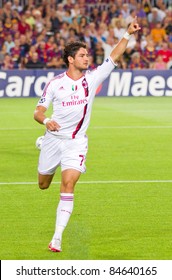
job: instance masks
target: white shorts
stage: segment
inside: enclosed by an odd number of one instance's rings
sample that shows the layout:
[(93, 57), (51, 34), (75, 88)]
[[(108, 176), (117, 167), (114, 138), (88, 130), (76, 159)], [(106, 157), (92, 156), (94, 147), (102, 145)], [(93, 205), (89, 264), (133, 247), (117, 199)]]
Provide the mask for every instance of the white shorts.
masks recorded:
[(42, 147), (40, 153), (38, 167), (38, 171), (39, 173), (44, 175), (49, 174), (54, 174), (58, 166), (61, 166), (61, 170), (63, 171), (67, 169), (74, 169), (79, 171), (83, 174), (86, 170), (85, 162), (86, 160), (86, 156), (88, 148), (88, 140), (87, 136), (81, 138), (69, 139), (60, 139), (56, 136), (48, 132), (46, 132), (45, 136), (42, 143)]

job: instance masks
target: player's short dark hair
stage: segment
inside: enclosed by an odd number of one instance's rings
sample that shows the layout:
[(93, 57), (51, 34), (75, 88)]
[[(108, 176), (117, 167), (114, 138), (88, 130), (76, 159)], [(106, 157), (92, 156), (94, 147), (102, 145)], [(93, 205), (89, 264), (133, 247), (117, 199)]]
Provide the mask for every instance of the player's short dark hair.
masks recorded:
[(79, 41), (75, 41), (73, 42), (67, 43), (65, 46), (63, 53), (63, 59), (68, 68), (69, 64), (68, 57), (70, 56), (74, 58), (76, 54), (80, 48), (84, 48), (87, 49), (87, 46), (85, 42)]

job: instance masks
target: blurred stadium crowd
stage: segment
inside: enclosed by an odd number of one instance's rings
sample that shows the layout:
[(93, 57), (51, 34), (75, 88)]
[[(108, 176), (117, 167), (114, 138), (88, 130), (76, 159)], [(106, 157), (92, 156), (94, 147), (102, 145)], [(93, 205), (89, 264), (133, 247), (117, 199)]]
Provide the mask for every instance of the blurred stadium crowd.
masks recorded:
[(105, 58), (109, 55), (113, 47), (123, 35), (131, 21), (137, 16), (139, 24), (142, 28), (141, 32), (132, 37), (129, 42), (125, 53), (120, 59), (118, 68), (125, 69), (172, 69), (172, 0), (160, 0), (156, 1), (146, 0), (141, 1), (131, 0), (119, 0), (113, 1), (109, 0), (63, 0), (65, 1), (51, 0), (36, 1), (30, 0), (15, 0), (11, 1), (1, 1), (0, 12), (0, 69), (4, 70), (13, 69), (33, 69), (40, 68), (44, 69), (52, 68), (57, 69), (66, 67), (62, 59), (63, 48), (66, 42), (77, 40), (82, 40), (87, 43), (90, 51), (90, 69), (91, 69), (102, 63)]

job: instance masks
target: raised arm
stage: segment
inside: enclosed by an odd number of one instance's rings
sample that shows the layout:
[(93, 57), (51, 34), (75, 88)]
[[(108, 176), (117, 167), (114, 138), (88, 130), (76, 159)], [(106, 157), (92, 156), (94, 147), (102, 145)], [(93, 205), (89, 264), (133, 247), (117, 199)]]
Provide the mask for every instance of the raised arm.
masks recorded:
[(129, 40), (131, 35), (135, 33), (141, 29), (138, 23), (137, 22), (137, 17), (135, 17), (134, 21), (130, 24), (128, 28), (126, 33), (125, 33), (123, 37), (114, 48), (111, 53), (110, 56), (115, 63), (117, 62), (120, 57), (125, 51)]

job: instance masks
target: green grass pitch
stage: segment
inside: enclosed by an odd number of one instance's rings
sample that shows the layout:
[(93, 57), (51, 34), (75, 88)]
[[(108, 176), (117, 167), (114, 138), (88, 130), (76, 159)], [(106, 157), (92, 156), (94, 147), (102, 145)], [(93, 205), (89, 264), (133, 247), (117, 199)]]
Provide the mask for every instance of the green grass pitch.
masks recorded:
[(72, 215), (63, 237), (63, 252), (59, 254), (49, 252), (47, 246), (54, 232), (55, 214), (59, 196), (59, 190), (60, 170), (58, 170), (51, 187), (43, 192), (37, 188), (37, 164), (39, 152), (35, 147), (35, 142), (37, 137), (44, 134), (44, 127), (33, 121), (33, 112), (37, 102), (36, 98), (20, 99), (0, 99), (0, 151), (1, 156), (0, 171), (0, 211), (1, 215), (0, 222), (1, 227), (0, 234), (0, 259), (5, 260), (89, 260), (172, 260), (172, 122), (171, 97), (157, 98), (152, 97), (136, 98), (96, 98), (93, 107), (92, 118), (88, 132), (89, 140), (89, 150), (87, 158), (87, 173), (82, 175), (75, 191), (75, 207)]

